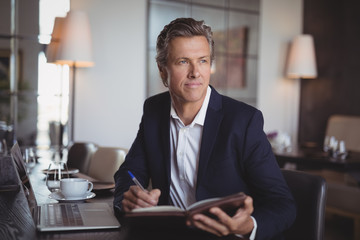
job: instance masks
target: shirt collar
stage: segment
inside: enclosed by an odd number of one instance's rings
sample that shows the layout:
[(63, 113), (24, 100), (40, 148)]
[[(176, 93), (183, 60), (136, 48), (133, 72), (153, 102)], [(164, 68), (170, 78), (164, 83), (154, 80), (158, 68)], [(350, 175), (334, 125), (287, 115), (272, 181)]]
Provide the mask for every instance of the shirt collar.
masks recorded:
[[(195, 117), (193, 121), (189, 126), (191, 127), (195, 125), (193, 124), (197, 124), (203, 126), (204, 124), (206, 113), (208, 106), (211, 93), (211, 89), (208, 85), (206, 95), (202, 105), (199, 111)], [(173, 104), (171, 104), (170, 116), (175, 119), (177, 119), (181, 121), (177, 114), (175, 109), (173, 106)]]

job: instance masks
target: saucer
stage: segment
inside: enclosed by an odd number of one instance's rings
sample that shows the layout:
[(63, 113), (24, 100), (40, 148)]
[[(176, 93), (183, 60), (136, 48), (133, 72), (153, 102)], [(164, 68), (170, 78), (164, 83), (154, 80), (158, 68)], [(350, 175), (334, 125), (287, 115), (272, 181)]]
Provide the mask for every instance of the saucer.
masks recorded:
[(115, 188), (115, 184), (111, 182), (107, 182), (93, 181), (95, 182), (91, 182), (93, 183), (93, 187), (92, 191), (96, 193), (104, 193), (108, 192), (113, 189)]
[[(69, 175), (79, 173), (79, 169), (74, 168), (70, 168), (67, 170), (62, 170), (62, 173), (65, 174), (71, 174)], [(52, 175), (54, 174), (54, 170), (43, 169), (42, 172), (43, 174), (47, 174)]]
[(84, 201), (95, 197), (96, 195), (95, 193), (91, 192), (89, 192), (85, 195), (81, 197), (75, 198), (65, 198), (63, 194), (60, 192), (53, 192), (49, 195), (49, 199), (50, 198), (54, 199), (60, 202), (73, 202)]

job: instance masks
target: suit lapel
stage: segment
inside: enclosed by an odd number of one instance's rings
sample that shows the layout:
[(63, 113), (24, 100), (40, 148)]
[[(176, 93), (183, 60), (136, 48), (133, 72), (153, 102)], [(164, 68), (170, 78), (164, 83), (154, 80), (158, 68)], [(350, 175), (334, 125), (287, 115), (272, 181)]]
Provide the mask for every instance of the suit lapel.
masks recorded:
[(221, 111), (222, 107), (222, 99), (221, 95), (212, 88), (212, 90), (208, 107), (204, 124), (202, 139), (200, 151), (199, 162), (198, 174), (197, 181), (197, 185), (200, 183), (206, 170), (216, 139), (219, 129), (219, 127), (223, 117), (223, 112)]
[(169, 94), (167, 94), (167, 98), (162, 107), (161, 116), (159, 116), (160, 122), (161, 122), (160, 126), (161, 142), (160, 146), (163, 146), (162, 151), (162, 156), (164, 163), (166, 171), (166, 176), (168, 180), (168, 184), (167, 182), (168, 187), (170, 187), (171, 178), (170, 173), (170, 134), (169, 136), (170, 130), (170, 107), (171, 103)]

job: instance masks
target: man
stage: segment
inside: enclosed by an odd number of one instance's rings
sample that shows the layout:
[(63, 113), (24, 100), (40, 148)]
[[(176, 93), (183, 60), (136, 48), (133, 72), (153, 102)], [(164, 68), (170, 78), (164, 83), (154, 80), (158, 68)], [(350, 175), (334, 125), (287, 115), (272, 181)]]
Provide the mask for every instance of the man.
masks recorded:
[[(126, 212), (136, 208), (171, 204), (184, 208), (197, 201), (214, 197), (221, 197), (242, 191), (247, 194), (244, 207), (239, 209), (234, 216), (229, 216), (219, 208), (213, 208), (209, 211), (218, 217), (218, 221), (198, 213), (187, 224), (220, 236), (234, 234), (259, 239), (281, 239), (281, 233), (293, 223), (296, 211), (293, 199), (283, 178), (263, 129), (263, 118), (260, 111), (250, 106), (221, 95), (209, 85), (211, 64), (214, 58), (214, 44), (210, 27), (206, 26), (203, 21), (199, 21), (189, 18), (179, 18), (164, 27), (157, 40), (157, 62), (162, 82), (170, 90), (145, 100), (143, 116), (137, 136), (123, 164), (115, 175), (116, 186), (114, 204), (115, 208)], [(143, 191), (132, 183), (127, 170), (132, 172), (143, 186), (147, 187), (151, 178), (152, 189), (150, 192)]]

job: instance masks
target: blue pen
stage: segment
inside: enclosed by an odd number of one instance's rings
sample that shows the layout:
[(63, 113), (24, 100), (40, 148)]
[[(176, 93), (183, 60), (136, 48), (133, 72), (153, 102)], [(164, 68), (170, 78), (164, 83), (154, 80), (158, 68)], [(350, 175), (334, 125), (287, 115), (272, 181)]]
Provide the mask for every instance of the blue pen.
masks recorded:
[(140, 189), (146, 192), (147, 192), (141, 184), (136, 178), (129, 170), (128, 172), (133, 182), (139, 187), (140, 187)]

